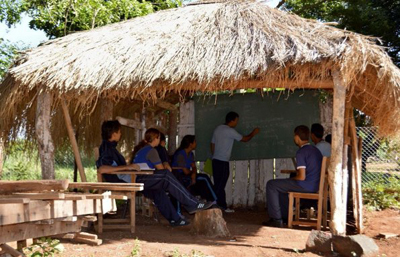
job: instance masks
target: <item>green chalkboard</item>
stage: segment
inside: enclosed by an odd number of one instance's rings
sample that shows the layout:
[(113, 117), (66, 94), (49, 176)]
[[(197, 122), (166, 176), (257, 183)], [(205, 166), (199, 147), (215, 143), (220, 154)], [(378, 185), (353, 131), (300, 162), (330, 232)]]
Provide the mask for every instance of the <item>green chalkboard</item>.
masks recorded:
[(232, 152), (231, 160), (265, 159), (276, 158), (285, 158), (294, 157), (298, 148), (293, 141), (293, 131), (296, 126), (301, 125), (306, 125), (310, 127), (312, 123), (320, 123), (319, 115), (318, 92), (314, 90), (298, 90), (293, 92), (279, 91), (264, 93), (264, 95), (253, 93), (211, 96), (199, 96), (195, 97), (195, 129), (197, 145), (196, 154), (196, 160), (203, 161), (211, 157), (210, 144), (214, 129), (219, 125), (224, 123), (226, 114), (230, 111), (236, 111), (239, 115), (239, 123), (236, 130), (243, 135), (247, 135), (256, 127), (260, 127), (260, 133), (247, 143), (239, 142), (235, 141)]

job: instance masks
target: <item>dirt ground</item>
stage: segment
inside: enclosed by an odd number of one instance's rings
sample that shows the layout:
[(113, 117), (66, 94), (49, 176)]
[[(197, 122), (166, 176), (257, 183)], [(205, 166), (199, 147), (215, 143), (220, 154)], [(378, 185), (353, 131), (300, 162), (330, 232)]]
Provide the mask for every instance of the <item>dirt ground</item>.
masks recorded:
[[(152, 219), (137, 215), (137, 233), (132, 235), (127, 231), (106, 231), (99, 237), (103, 239), (102, 246), (90, 246), (83, 244), (71, 243), (67, 241), (62, 241), (65, 249), (61, 256), (130, 256), (135, 246), (135, 238), (139, 240), (141, 251), (141, 256), (179, 256), (184, 254), (188, 256), (194, 250), (201, 252), (202, 256), (221, 256), (225, 257), (246, 256), (317, 256), (319, 255), (303, 251), (310, 229), (283, 229), (260, 226), (265, 217), (265, 212), (258, 211), (238, 210), (234, 213), (224, 215), (231, 233), (233, 237), (216, 239), (190, 234), (190, 226), (175, 228), (169, 226), (165, 220), (158, 223)], [(366, 212), (365, 219), (365, 234), (374, 238), (380, 249), (380, 256), (400, 256), (400, 238), (380, 239), (376, 238), (380, 232), (400, 233), (400, 211), (386, 210), (381, 212)], [(175, 251), (175, 255), (171, 254)]]

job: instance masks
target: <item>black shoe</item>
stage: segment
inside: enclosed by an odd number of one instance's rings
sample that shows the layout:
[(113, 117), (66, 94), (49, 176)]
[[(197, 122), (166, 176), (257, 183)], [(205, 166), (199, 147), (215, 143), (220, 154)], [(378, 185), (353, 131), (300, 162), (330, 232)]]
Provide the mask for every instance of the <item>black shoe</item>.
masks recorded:
[(188, 220), (181, 218), (177, 221), (172, 220), (171, 219), (170, 224), (172, 227), (185, 226), (190, 224), (190, 222)]
[(193, 214), (199, 211), (209, 209), (213, 204), (213, 202), (209, 202), (203, 203), (199, 202), (201, 203), (198, 203), (196, 207), (193, 209), (187, 210), (189, 214)]
[(265, 222), (262, 223), (263, 226), (275, 227), (279, 228), (283, 228), (283, 221), (280, 219), (272, 219), (272, 217), (269, 221)]

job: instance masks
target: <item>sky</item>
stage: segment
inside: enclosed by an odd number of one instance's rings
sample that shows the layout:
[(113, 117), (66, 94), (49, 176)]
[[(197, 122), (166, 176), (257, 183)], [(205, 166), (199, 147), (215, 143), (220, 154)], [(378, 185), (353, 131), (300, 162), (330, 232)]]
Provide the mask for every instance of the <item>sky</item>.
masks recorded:
[[(15, 26), (8, 28), (4, 23), (0, 23), (0, 38), (3, 38), (22, 47), (35, 47), (42, 42), (47, 41), (48, 39), (43, 31), (30, 29), (29, 24), (30, 19), (28, 16), (24, 15), (20, 23)], [(260, 0), (266, 2), (269, 6), (274, 7), (279, 3), (279, 0)], [(187, 0), (183, 2), (191, 2)]]
[(8, 28), (4, 23), (0, 23), (0, 37), (5, 39), (20, 46), (32, 47), (36, 47), (40, 43), (48, 40), (45, 33), (43, 31), (30, 29), (29, 24), (30, 19), (28, 16), (24, 15), (20, 23), (15, 26)]

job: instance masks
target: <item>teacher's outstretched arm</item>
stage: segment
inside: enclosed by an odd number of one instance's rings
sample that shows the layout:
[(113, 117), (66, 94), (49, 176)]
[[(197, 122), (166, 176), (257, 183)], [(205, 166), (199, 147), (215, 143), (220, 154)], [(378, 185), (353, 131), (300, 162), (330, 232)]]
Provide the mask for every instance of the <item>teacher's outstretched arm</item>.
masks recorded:
[(243, 136), (243, 138), (239, 141), (243, 142), (247, 142), (250, 141), (253, 137), (259, 133), (260, 129), (258, 127), (254, 129), (253, 130), (249, 135)]

